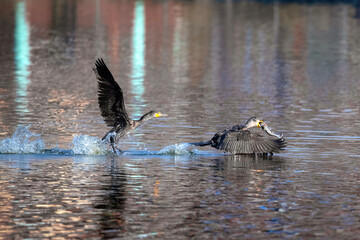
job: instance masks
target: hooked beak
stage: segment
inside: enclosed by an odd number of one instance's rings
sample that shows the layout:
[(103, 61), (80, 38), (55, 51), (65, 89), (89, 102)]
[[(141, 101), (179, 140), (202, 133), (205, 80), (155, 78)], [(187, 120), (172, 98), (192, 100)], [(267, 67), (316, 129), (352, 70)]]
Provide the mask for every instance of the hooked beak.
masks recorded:
[(262, 126), (259, 124), (264, 123), (265, 125), (264, 121), (260, 120), (257, 124), (257, 127), (260, 128)]

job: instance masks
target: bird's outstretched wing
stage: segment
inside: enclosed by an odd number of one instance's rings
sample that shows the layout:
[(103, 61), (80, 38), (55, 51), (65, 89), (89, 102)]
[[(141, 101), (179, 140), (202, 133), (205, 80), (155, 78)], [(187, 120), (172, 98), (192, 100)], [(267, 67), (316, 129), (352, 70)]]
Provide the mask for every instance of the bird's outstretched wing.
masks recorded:
[(218, 138), (216, 148), (234, 154), (241, 154), (264, 153), (271, 153), (278, 152), (283, 149), (286, 145), (284, 138), (278, 138), (273, 136), (269, 136), (258, 131), (254, 130), (241, 130), (239, 131), (229, 130), (225, 132)]
[(127, 113), (125, 107), (123, 94), (122, 90), (113, 77), (111, 73), (106, 65), (103, 60), (104, 59), (98, 58), (95, 63), (95, 68), (93, 68), (97, 78), (98, 82), (98, 101), (102, 117), (103, 115), (104, 120), (108, 126), (113, 127), (116, 125), (126, 126), (130, 121)]

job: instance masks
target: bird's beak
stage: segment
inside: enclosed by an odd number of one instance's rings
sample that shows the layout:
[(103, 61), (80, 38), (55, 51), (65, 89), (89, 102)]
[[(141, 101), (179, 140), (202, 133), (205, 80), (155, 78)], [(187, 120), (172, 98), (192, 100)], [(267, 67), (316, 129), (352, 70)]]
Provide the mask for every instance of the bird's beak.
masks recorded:
[(162, 116), (163, 116), (165, 115), (160, 112), (156, 112), (158, 113), (155, 113), (155, 118)]
[(257, 123), (257, 127), (260, 128), (261, 127), (260, 123), (264, 123), (265, 122), (261, 120)]

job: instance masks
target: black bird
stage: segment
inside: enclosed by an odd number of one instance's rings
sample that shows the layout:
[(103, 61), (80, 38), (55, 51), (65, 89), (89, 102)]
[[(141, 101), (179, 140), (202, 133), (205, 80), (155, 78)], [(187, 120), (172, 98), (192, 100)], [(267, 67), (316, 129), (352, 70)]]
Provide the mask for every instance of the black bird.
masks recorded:
[(98, 101), (102, 116), (107, 126), (112, 127), (112, 128), (102, 139), (102, 141), (106, 139), (110, 141), (112, 148), (115, 154), (117, 149), (118, 151), (123, 152), (115, 147), (115, 145), (119, 140), (123, 136), (134, 130), (138, 127), (143, 123), (155, 117), (156, 118), (164, 115), (159, 112), (151, 111), (145, 114), (138, 120), (131, 120), (128, 115), (126, 111), (124, 101), (123, 92), (119, 85), (114, 79), (111, 73), (102, 58), (98, 58), (95, 63), (95, 68), (92, 69), (95, 72), (98, 83)]
[[(224, 130), (215, 134), (211, 140), (207, 141), (199, 142), (190, 144), (198, 146), (205, 146), (210, 145), (215, 148), (233, 154), (262, 154), (266, 155), (281, 152), (287, 144), (282, 134), (278, 135), (271, 131), (271, 129), (265, 124), (263, 120), (257, 119), (256, 117), (252, 117), (243, 125), (236, 125), (229, 129)], [(255, 127), (263, 129), (262, 130), (256, 129)]]

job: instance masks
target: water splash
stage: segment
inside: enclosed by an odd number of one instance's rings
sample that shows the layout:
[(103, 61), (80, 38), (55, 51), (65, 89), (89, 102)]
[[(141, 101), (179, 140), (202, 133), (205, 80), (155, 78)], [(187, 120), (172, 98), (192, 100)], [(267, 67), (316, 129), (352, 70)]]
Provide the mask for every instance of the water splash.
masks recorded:
[(194, 155), (202, 153), (198, 150), (192, 145), (188, 143), (179, 143), (181, 144), (176, 144), (168, 146), (165, 147), (158, 152), (159, 155)]
[(28, 130), (29, 127), (18, 127), (11, 137), (9, 138), (4, 139), (0, 141), (0, 153), (5, 154), (3, 153), (10, 154), (19, 154), (40, 153), (44, 149), (45, 145), (44, 141), (41, 139), (40, 135), (33, 133)]
[[(18, 127), (11, 137), (1, 140), (0, 141), (0, 154), (39, 154), (62, 155), (111, 155), (114, 153), (109, 148), (108, 142), (100, 140), (99, 138), (86, 135), (74, 136), (71, 144), (70, 149), (65, 149), (55, 148), (45, 149), (45, 144), (39, 134), (36, 134), (29, 131), (28, 127)], [(181, 143), (164, 147), (164, 148), (159, 151), (149, 151), (145, 148), (141, 150), (129, 151), (125, 151), (124, 153), (118, 155), (157, 155), (180, 156), (205, 155), (214, 154), (209, 152), (201, 151), (197, 149), (192, 145), (188, 143)]]
[(73, 154), (80, 155), (104, 155), (109, 154), (109, 150), (107, 148), (107, 144), (99, 139), (95, 137), (85, 135), (81, 135), (79, 136), (75, 136), (73, 140), (72, 141), (72, 146), (73, 144), (72, 150)]

